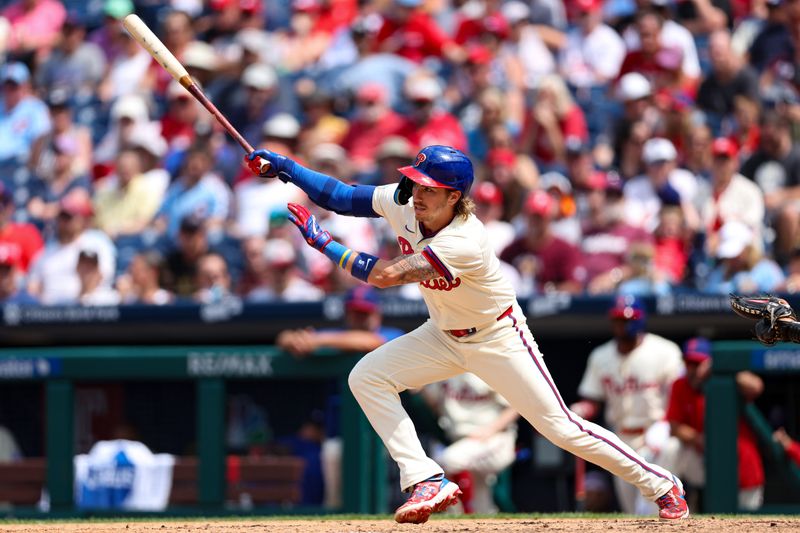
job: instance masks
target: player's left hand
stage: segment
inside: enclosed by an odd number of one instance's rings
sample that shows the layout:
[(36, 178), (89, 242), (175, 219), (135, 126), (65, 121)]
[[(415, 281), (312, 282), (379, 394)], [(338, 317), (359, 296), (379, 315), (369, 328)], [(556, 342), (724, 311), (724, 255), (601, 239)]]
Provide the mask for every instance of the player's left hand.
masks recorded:
[(288, 217), (291, 222), (298, 228), (308, 244), (318, 250), (323, 251), (326, 246), (333, 240), (329, 232), (321, 229), (318, 224), (315, 216), (311, 214), (304, 206), (293, 203), (289, 203), (288, 208), (291, 213)]

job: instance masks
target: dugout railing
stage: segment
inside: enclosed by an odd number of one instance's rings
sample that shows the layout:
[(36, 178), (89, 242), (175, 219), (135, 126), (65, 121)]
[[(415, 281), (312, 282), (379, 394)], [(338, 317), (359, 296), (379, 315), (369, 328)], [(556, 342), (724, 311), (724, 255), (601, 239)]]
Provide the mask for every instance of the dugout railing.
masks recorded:
[[(3, 381), (41, 381), (44, 387), (46, 482), (50, 507), (49, 516), (67, 516), (78, 513), (74, 506), (73, 483), (75, 382), (88, 380), (129, 382), (135, 381), (189, 380), (195, 383), (195, 407), (191, 414), (196, 419), (197, 465), (197, 505), (191, 508), (169, 508), (168, 512), (183, 514), (225, 513), (226, 482), (225, 478), (226, 384), (232, 380), (262, 380), (267, 388), (271, 380), (292, 378), (309, 379), (331, 378), (339, 380), (341, 432), (343, 443), (342, 470), (342, 508), (334, 511), (352, 513), (386, 513), (386, 462), (384, 448), (349, 391), (346, 378), (360, 355), (325, 351), (316, 352), (314, 357), (299, 361), (273, 346), (107, 346), (97, 347), (10, 348), (0, 350), (0, 371)], [(285, 508), (253, 507), (248, 513), (268, 514), (274, 512), (286, 512)], [(7, 511), (12, 516), (29, 516), (42, 513), (30, 508)], [(324, 512), (322, 508), (310, 509), (293, 509), (293, 512)]]
[[(713, 359), (712, 374), (706, 386), (705, 462), (706, 468), (706, 489), (704, 511), (710, 513), (737, 513), (742, 512), (738, 505), (738, 473), (737, 446), (738, 418), (742, 416), (757, 436), (760, 450), (765, 459), (776, 465), (775, 471), (787, 486), (796, 490), (800, 487), (800, 468), (790, 462), (783, 451), (772, 439), (772, 428), (757, 408), (751, 404), (744, 405), (738, 393), (735, 377), (738, 372), (749, 370), (761, 375), (800, 375), (800, 347), (785, 343), (772, 347), (766, 347), (754, 341), (718, 341), (713, 344)], [(800, 501), (781, 504), (770, 504), (762, 506), (757, 512), (767, 514), (800, 514)]]

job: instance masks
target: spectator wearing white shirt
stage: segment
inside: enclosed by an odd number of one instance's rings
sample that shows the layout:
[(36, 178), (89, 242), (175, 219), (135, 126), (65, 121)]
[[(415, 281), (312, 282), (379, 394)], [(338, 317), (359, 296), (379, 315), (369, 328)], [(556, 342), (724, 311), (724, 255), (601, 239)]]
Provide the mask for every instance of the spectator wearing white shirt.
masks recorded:
[(624, 44), (620, 36), (611, 28), (603, 23), (603, 0), (578, 0), (573, 4), (577, 17), (577, 24), (567, 34), (566, 43), (561, 52), (559, 64), (560, 71), (586, 116), (590, 137), (593, 139), (602, 134), (605, 138), (609, 132), (609, 121), (610, 111), (606, 94), (608, 82), (616, 78), (626, 53)]
[(492, 244), (497, 255), (514, 239), (515, 233), (513, 226), (508, 222), (501, 219), (503, 214), (503, 192), (496, 184), (487, 181), (477, 184), (472, 193), (476, 208), (475, 214), (485, 226), (491, 238)]
[(522, 70), (523, 84), (526, 89), (535, 90), (543, 76), (554, 73), (556, 69), (556, 63), (552, 52), (563, 44), (564, 34), (557, 29), (541, 25), (530, 24), (530, 8), (522, 2), (517, 0), (513, 0), (503, 4), (501, 12), (508, 22), (510, 27), (509, 38), (502, 44), (501, 54), (515, 56), (519, 62)]
[(700, 186), (695, 175), (688, 171), (676, 167), (677, 152), (673, 144), (666, 138), (652, 138), (645, 142), (642, 156), (645, 167), (645, 174), (632, 179), (625, 184), (623, 191), (626, 202), (626, 222), (651, 232), (657, 227), (659, 213), (663, 205), (680, 205), (689, 228), (697, 228), (699, 224), (699, 217), (694, 204), (700, 192)]
[(148, 100), (139, 94), (133, 93), (122, 96), (113, 102), (110, 113), (111, 122), (108, 129), (103, 137), (95, 147), (94, 154), (94, 165), (101, 164), (111, 166), (120, 149), (129, 142), (129, 138), (136, 125), (149, 122), (149, 109)]
[(110, 64), (108, 70), (98, 88), (98, 95), (104, 101), (114, 101), (124, 95), (149, 92), (147, 72), (152, 62), (152, 58), (149, 54), (120, 24), (114, 27), (115, 33), (114, 38), (119, 46), (119, 52)]
[(287, 203), (300, 201), (301, 191), (295, 187), (287, 187), (281, 180), (271, 179), (262, 179), (254, 175), (253, 175), (238, 183), (234, 188), (234, 225), (231, 232), (241, 237), (258, 236), (266, 236), (269, 229), (269, 222), (271, 213), (285, 210)]
[(115, 248), (108, 236), (99, 230), (87, 229), (92, 212), (90, 200), (82, 196), (66, 196), (61, 202), (56, 225), (56, 239), (48, 243), (35, 261), (30, 271), (28, 283), (28, 292), (46, 305), (68, 304), (77, 301), (81, 290), (81, 284), (76, 267), (81, 250), (92, 249), (97, 253), (99, 269), (103, 286), (110, 286), (115, 272)]
[(111, 306), (120, 304), (120, 296), (118, 292), (108, 285), (103, 283), (103, 276), (100, 270), (98, 252), (90, 248), (84, 248), (79, 252), (76, 268), (76, 272), (80, 281), (80, 292), (78, 296), (77, 303), (84, 306)]
[(712, 144), (713, 163), (711, 169), (711, 192), (704, 201), (701, 212), (704, 226), (706, 230), (706, 240), (707, 252), (711, 255), (715, 255), (719, 239), (719, 231), (725, 223), (734, 220), (742, 222), (752, 230), (755, 237), (754, 241), (757, 245), (761, 243), (762, 228), (765, 212), (764, 195), (759, 186), (739, 173), (738, 147), (729, 139), (720, 137), (714, 140)]
[(623, 40), (614, 30), (603, 22), (602, 0), (576, 0), (575, 5), (578, 14), (577, 25), (568, 31), (565, 45), (560, 54), (560, 71), (569, 85), (576, 88), (603, 87), (617, 76), (626, 52)]
[(285, 239), (278, 238), (267, 240), (263, 248), (263, 254), (269, 274), (261, 285), (252, 288), (244, 297), (248, 302), (260, 302), (280, 300), (287, 302), (317, 301), (324, 299), (325, 292), (304, 279), (296, 264), (297, 256), (294, 245)]

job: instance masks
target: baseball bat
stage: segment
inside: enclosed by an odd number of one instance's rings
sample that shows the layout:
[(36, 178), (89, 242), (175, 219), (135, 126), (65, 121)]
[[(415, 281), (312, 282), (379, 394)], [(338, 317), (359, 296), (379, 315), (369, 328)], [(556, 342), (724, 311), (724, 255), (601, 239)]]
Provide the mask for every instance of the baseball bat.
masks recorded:
[[(186, 69), (164, 44), (136, 14), (130, 14), (123, 18), (123, 25), (132, 37), (178, 82), (197, 100), (198, 100), (240, 145), (248, 154), (254, 151), (252, 146), (236, 129), (206, 96), (193, 80)], [(268, 169), (269, 163), (262, 160), (261, 169), (262, 174)]]

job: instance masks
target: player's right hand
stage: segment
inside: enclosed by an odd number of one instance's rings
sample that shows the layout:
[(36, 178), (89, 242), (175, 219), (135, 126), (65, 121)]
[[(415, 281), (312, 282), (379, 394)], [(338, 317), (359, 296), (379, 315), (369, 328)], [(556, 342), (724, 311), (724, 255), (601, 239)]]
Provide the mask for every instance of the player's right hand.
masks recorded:
[(245, 162), (253, 173), (263, 178), (272, 178), (278, 176), (279, 173), (283, 172), (289, 159), (282, 155), (265, 149), (258, 149), (245, 156)]

